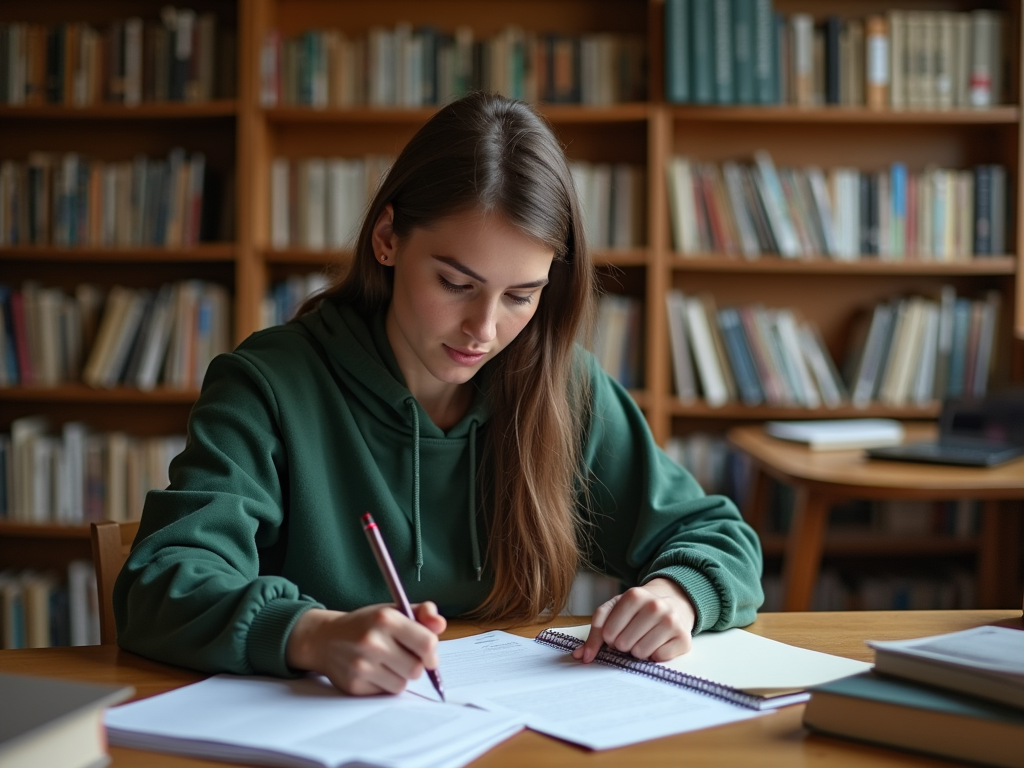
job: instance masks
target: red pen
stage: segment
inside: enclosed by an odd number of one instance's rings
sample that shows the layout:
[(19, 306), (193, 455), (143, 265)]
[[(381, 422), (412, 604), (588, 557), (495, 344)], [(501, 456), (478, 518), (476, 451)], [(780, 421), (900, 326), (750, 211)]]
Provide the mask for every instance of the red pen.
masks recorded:
[[(412, 620), (416, 620), (411, 607), (380, 531), (371, 514), (367, 512), (362, 516), (363, 528), (380, 569), (386, 581), (392, 598), (401, 612)], [(442, 701), (445, 701), (442, 682), (438, 670), (427, 669), (427, 674)]]

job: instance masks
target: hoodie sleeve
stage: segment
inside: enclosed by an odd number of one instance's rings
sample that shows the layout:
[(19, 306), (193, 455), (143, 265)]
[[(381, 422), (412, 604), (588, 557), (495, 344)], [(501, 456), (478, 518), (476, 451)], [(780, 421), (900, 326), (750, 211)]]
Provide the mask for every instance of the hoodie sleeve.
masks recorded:
[(211, 363), (202, 392), (190, 416), (187, 448), (171, 463), (169, 488), (147, 494), (140, 530), (132, 551), (114, 586), (114, 609), (120, 647), (157, 660), (204, 671), (285, 676), (292, 674), (285, 662), (285, 642), (300, 614), (320, 604), (300, 593), (295, 585), (282, 577), (259, 574), (261, 559), (273, 561), (281, 549), (285, 514), (282, 489), (287, 483), (285, 454), (277, 427), (277, 407), (273, 392), (259, 371), (238, 353), (221, 355)]
[(600, 368), (594, 356), (586, 355), (591, 376), (593, 407), (584, 455), (590, 477), (584, 515), (593, 524), (588, 528), (590, 561), (594, 568), (630, 584), (642, 584), (660, 576), (674, 580), (690, 597), (697, 613), (694, 634), (709, 629), (719, 630), (751, 623), (764, 598), (761, 586), (762, 555), (758, 536), (742, 519), (734, 503), (726, 497), (706, 495), (691, 475), (667, 456), (655, 442), (642, 413), (627, 392)]

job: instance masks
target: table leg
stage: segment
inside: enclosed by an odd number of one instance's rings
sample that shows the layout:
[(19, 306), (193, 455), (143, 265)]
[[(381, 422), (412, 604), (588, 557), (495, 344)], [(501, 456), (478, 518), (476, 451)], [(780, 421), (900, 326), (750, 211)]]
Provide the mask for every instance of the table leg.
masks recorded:
[(752, 467), (751, 489), (745, 503), (743, 512), (746, 520), (760, 536), (764, 531), (765, 521), (764, 517), (770, 501), (771, 477), (755, 462)]
[(793, 516), (786, 544), (783, 567), (783, 611), (806, 611), (810, 609), (814, 586), (819, 572), (830, 500), (822, 495), (800, 487), (797, 492)]

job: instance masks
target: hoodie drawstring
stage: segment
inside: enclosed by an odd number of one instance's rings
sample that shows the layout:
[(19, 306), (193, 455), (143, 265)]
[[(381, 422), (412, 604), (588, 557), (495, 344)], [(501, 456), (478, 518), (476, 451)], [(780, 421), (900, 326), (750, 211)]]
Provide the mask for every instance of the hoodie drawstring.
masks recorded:
[[(415, 543), (415, 563), (418, 581), (421, 581), (421, 575), (424, 562), (420, 505), (420, 428), (417, 401), (411, 397), (404, 401), (410, 408), (413, 424), (413, 496), (412, 503)], [(469, 529), (471, 542), (472, 564), (477, 581), (481, 581), (482, 571), (481, 557), (477, 533), (476, 510), (477, 495), (476, 490), (477, 459), (476, 442), (478, 422), (474, 420), (470, 422), (469, 441)]]
[(420, 511), (420, 430), (417, 404), (414, 398), (409, 397), (405, 402), (410, 406), (413, 422), (413, 514), (416, 554), (417, 581), (421, 581), (421, 573), (424, 561), (422, 542), (422, 533)]
[(482, 570), (480, 552), (477, 534), (476, 513), (476, 449), (477, 423), (474, 419), (470, 424), (469, 441), (469, 528), (471, 542), (472, 562), (477, 581), (481, 581), (481, 574)]

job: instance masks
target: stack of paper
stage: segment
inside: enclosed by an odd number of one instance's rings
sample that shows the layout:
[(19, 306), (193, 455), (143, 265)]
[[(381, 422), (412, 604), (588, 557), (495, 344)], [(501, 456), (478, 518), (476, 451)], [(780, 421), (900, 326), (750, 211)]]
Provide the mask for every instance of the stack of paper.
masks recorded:
[(439, 705), (408, 693), (397, 696), (353, 697), (340, 694), (325, 678), (315, 677), (293, 680), (218, 675), (205, 681), (107, 711), (106, 723), (111, 744), (214, 759), (270, 765), (335, 768), (343, 765), (378, 766), (389, 768), (459, 768), (523, 728), (523, 719), (517, 715), (491, 713), (467, 707)]

